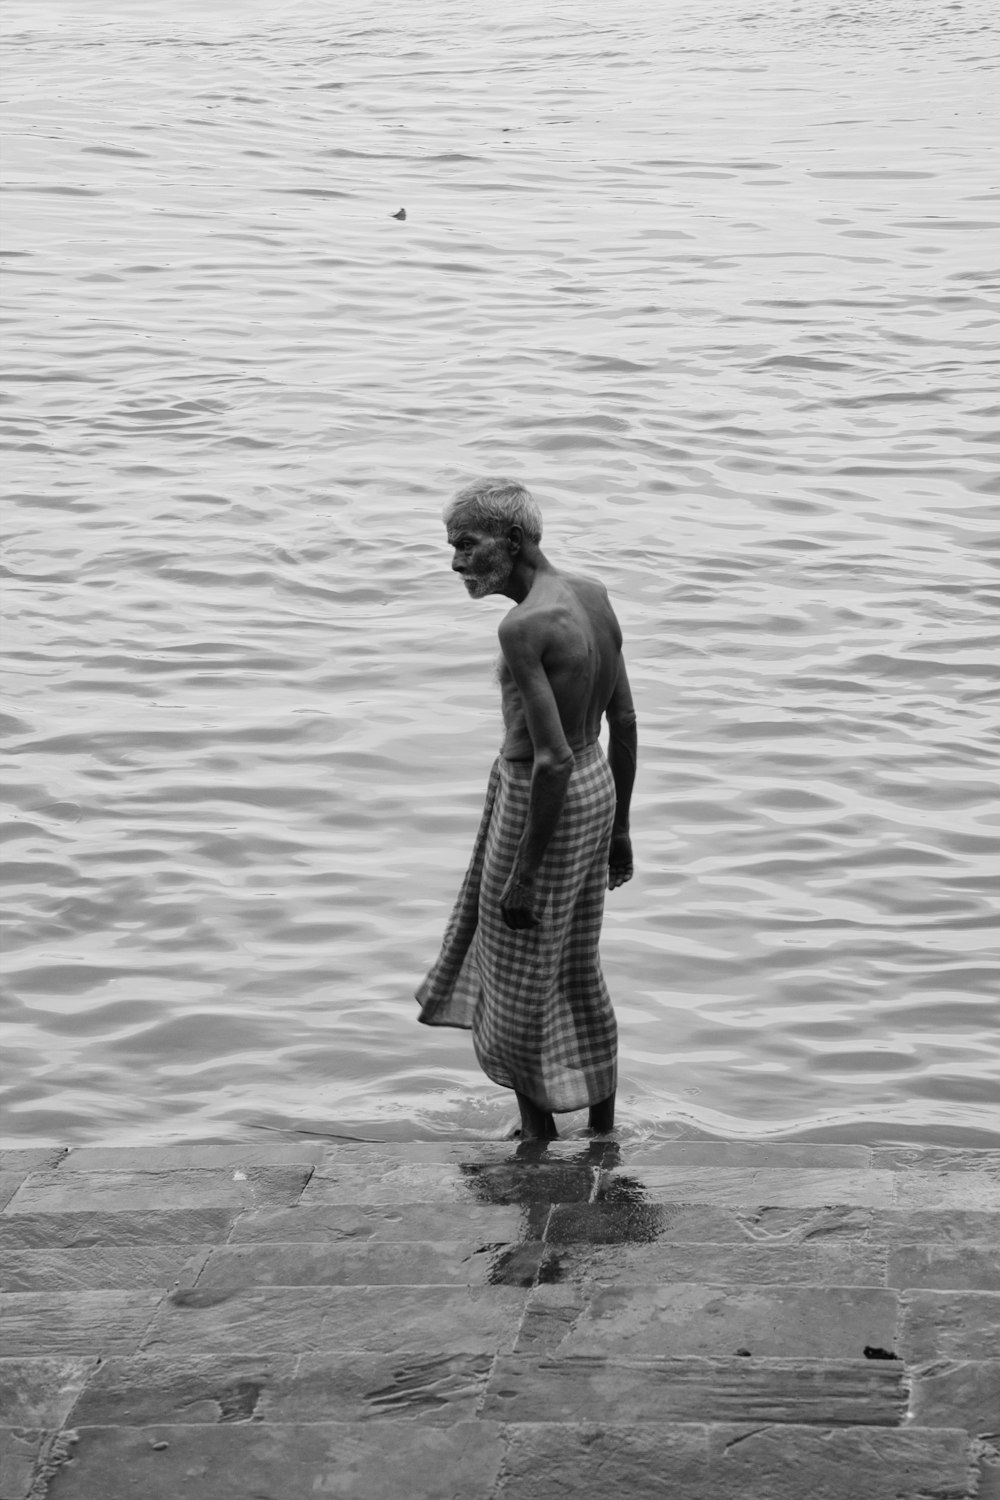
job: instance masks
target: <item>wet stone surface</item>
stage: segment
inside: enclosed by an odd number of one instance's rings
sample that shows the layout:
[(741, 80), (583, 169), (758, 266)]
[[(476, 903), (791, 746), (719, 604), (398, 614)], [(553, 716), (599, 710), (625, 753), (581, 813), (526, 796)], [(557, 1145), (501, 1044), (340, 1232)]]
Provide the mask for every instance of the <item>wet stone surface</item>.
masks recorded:
[(417, 1142), (394, 1146), (269, 1143), (258, 1148), (121, 1150), (32, 1157), (0, 1218), (0, 1261), (10, 1287), (3, 1300), (6, 1357), (0, 1360), (2, 1500), (113, 1500), (125, 1496), (289, 1499), (326, 1494), (381, 1500), (412, 1493), (455, 1500), (592, 1500), (597, 1473), (602, 1493), (701, 1500), (1000, 1500), (996, 1449), (1000, 1316), (996, 1254), (1000, 1225), (990, 1161), (867, 1153), (866, 1148), (776, 1147), (763, 1143), (660, 1142), (642, 1164), (612, 1141), (561, 1141), (552, 1148), (495, 1143)]

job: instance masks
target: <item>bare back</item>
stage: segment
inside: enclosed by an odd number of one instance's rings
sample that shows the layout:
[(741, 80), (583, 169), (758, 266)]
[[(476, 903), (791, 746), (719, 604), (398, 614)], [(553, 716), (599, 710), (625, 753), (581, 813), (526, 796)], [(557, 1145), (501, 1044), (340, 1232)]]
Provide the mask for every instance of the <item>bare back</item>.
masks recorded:
[[(598, 740), (602, 719), (614, 697), (621, 664), (622, 634), (604, 586), (588, 577), (551, 572), (537, 579), (529, 594), (506, 618), (504, 623), (516, 621), (519, 632), (529, 637), (543, 667), (556, 703), (566, 741), (572, 751), (579, 751)], [(536, 750), (527, 726), (522, 698), (510, 666), (502, 653), (499, 668), (505, 735), (501, 753), (509, 760), (532, 760)]]

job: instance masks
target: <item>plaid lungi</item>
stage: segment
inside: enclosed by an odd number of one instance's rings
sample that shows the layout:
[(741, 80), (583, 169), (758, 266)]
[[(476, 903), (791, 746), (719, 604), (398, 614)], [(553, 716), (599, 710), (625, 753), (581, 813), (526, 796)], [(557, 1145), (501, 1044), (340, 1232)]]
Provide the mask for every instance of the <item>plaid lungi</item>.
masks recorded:
[(545, 1110), (559, 1112), (583, 1108), (608, 1098), (616, 1089), (617, 1026), (598, 955), (615, 799), (613, 778), (599, 744), (578, 753), (557, 827), (535, 881), (538, 928), (513, 931), (505, 925), (498, 905), (510, 872), (527, 814), (532, 765), (499, 757), (493, 766), (481, 823), (464, 883), (448, 924), (441, 953), (417, 993), (423, 1024), (471, 1028), (478, 1063), (493, 1082), (521, 1093)]

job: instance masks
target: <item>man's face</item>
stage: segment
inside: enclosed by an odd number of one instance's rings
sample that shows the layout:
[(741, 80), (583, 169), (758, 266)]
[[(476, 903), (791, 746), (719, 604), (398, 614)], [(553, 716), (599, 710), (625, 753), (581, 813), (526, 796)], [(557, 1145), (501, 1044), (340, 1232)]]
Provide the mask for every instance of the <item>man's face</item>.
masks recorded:
[(462, 578), (470, 597), (478, 599), (492, 593), (502, 593), (513, 569), (513, 559), (506, 540), (464, 523), (457, 517), (448, 530), (448, 540), (454, 551), (452, 567)]

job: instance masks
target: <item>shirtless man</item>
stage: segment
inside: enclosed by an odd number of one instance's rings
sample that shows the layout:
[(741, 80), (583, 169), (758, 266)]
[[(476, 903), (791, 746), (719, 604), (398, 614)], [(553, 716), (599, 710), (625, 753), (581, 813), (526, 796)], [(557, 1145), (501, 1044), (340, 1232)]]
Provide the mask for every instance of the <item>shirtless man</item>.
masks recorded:
[[(515, 603), (499, 626), (501, 691), (505, 731), (499, 765), (526, 783), (526, 814), (523, 805), (498, 903), (504, 926), (515, 934), (540, 927), (552, 887), (559, 887), (565, 873), (551, 868), (562, 841), (579, 839), (568, 823), (591, 820), (598, 859), (607, 860), (601, 884), (615, 889), (633, 877), (629, 811), (636, 766), (636, 717), (623, 656), (621, 631), (603, 584), (591, 578), (560, 572), (540, 550), (541, 517), (535, 502), (521, 484), (489, 479), (459, 491), (444, 513), (453, 566), (473, 599), (500, 593)], [(516, 1064), (493, 1066), (479, 1054), (487, 1073), (514, 1087), (520, 1111), (522, 1136), (549, 1138), (556, 1134), (552, 1111), (588, 1106), (590, 1128), (603, 1133), (613, 1128), (615, 1093), (596, 1099), (589, 1097), (597, 1083), (534, 1085), (535, 1097), (519, 1089)], [(585, 1059), (595, 1033), (610, 1013), (610, 1071), (595, 1071), (593, 1078), (613, 1078), (616, 1054), (614, 1023), (597, 956), (601, 901), (595, 906), (591, 873), (586, 900), (590, 932), (579, 937), (567, 916), (567, 928), (553, 939), (561, 948), (592, 942), (592, 988), (603, 993), (604, 1014), (591, 1022), (586, 1006), (599, 1004), (582, 992), (575, 972), (568, 993), (553, 1000), (577, 1012)], [(584, 804), (574, 789), (585, 777), (605, 779)], [(599, 736), (604, 716), (610, 729), (607, 763), (600, 751)], [(479, 972), (503, 970), (503, 964), (480, 952)], [(482, 892), (487, 898), (490, 854), (501, 835), (496, 833), (487, 853)], [(546, 852), (553, 851), (545, 881), (539, 884)], [(582, 1077), (587, 1065), (569, 1061), (568, 1070)], [(470, 1024), (454, 1021), (421, 1016), (432, 1024)], [(479, 926), (488, 927), (489, 914), (479, 909)], [(549, 1072), (567, 1074), (563, 1058)], [(575, 796), (582, 811), (569, 812)], [(535, 996), (536, 1009), (548, 1000)]]

